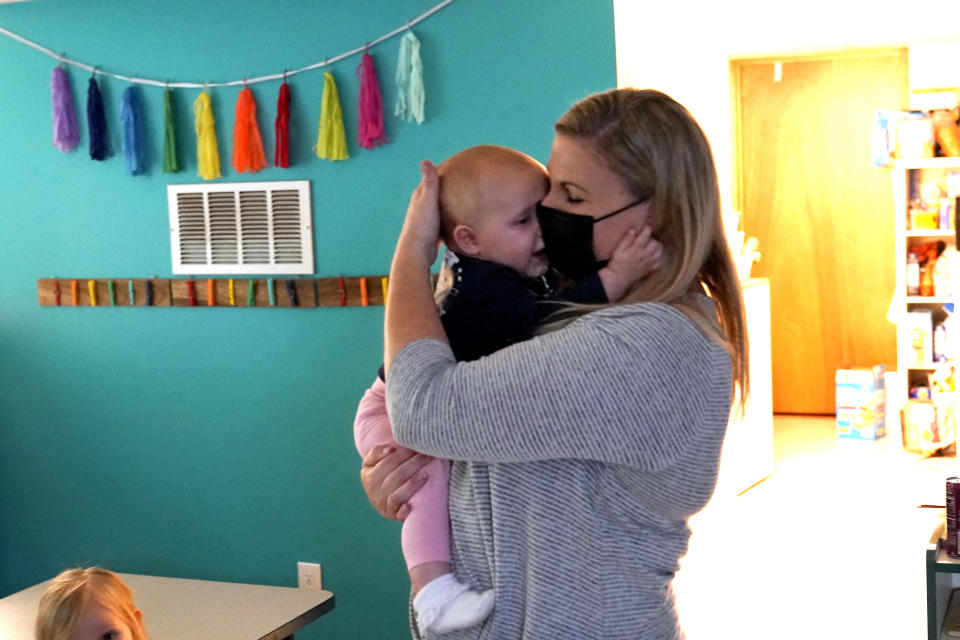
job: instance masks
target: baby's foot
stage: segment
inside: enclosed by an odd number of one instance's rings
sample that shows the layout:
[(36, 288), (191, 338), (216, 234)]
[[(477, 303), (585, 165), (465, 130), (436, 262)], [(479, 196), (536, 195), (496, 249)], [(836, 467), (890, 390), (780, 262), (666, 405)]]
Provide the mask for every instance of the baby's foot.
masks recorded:
[(494, 590), (479, 592), (471, 590), (465, 585), (457, 581), (451, 572), (430, 582), (421, 589), (414, 599), (413, 605), (417, 615), (418, 627), (423, 635), (428, 631), (437, 634), (443, 634), (477, 625), (488, 617), (494, 606)]

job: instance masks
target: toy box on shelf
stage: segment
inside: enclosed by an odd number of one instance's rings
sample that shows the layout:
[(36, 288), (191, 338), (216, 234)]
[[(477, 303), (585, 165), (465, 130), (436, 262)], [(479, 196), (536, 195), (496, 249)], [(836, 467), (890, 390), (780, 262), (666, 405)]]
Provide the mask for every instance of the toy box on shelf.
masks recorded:
[(903, 448), (908, 452), (930, 455), (948, 447), (956, 442), (956, 393), (955, 368), (952, 363), (947, 363), (930, 372), (928, 386), (917, 386), (910, 389), (910, 398), (900, 410)]
[(885, 411), (884, 364), (868, 368), (838, 369), (836, 375), (836, 409), (838, 437), (873, 440), (883, 437), (885, 433)]

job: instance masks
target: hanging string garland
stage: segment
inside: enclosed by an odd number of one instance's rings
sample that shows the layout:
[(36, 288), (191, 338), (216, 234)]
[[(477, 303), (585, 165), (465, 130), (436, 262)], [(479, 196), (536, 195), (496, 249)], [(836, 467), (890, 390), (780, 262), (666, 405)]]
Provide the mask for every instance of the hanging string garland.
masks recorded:
[(58, 66), (53, 69), (51, 77), (51, 93), (53, 108), (53, 144), (63, 152), (70, 152), (79, 144), (79, 132), (69, 77), (62, 66)]
[[(359, 83), (358, 110), (358, 139), (361, 146), (369, 150), (387, 142), (384, 127), (382, 97), (374, 61), (369, 51), (371, 47), (402, 33), (396, 74), (397, 98), (393, 114), (407, 121), (424, 122), (424, 97), (420, 43), (410, 28), (455, 1), (443, 0), (417, 18), (355, 49), (293, 71), (221, 83), (170, 82), (108, 73), (99, 68), (66, 57), (1, 27), (0, 33), (57, 59), (59, 63), (51, 74), (51, 95), (53, 106), (54, 145), (64, 152), (72, 151), (79, 143), (80, 135), (66, 64), (88, 70), (92, 74), (88, 88), (87, 121), (90, 132), (90, 157), (100, 161), (109, 156), (107, 127), (97, 75), (109, 76), (131, 84), (123, 93), (122, 111), (123, 152), (126, 168), (131, 175), (143, 174), (146, 169), (143, 123), (143, 105), (135, 85), (166, 86), (163, 99), (164, 140), (163, 151), (163, 171), (172, 173), (180, 171), (171, 88), (203, 88), (193, 105), (197, 138), (198, 175), (207, 180), (221, 177), (219, 158), (209, 88), (244, 85), (237, 102), (234, 130), (233, 164), (237, 171), (257, 171), (268, 166), (256, 120), (256, 103), (247, 85), (283, 79), (278, 98), (275, 128), (276, 140), (274, 165), (289, 168), (290, 87), (287, 82), (288, 76), (327, 66), (362, 52), (362, 59), (356, 70)], [(318, 157), (336, 161), (349, 158), (344, 128), (342, 108), (333, 75), (327, 71), (324, 75), (324, 89), (316, 153)]]
[(68, 58), (4, 28), (0, 26), (0, 35), (4, 35), (33, 48), (57, 60), (62, 64), (74, 66), (98, 75), (109, 76), (128, 83), (170, 88), (188, 88), (209, 90), (209, 88), (248, 85), (276, 80), (328, 66), (368, 50), (376, 45), (402, 33), (454, 2), (456, 0), (443, 0), (432, 8), (401, 26), (361, 46), (332, 57), (327, 58), (299, 69), (289, 70), (274, 74), (251, 78), (218, 83), (202, 82), (173, 82), (109, 73), (100, 68)]

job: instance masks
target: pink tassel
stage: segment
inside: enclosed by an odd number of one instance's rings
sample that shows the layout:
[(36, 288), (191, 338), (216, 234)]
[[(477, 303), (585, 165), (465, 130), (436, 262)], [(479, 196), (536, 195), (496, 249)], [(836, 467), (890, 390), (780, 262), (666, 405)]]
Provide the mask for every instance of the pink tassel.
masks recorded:
[(58, 66), (53, 69), (51, 77), (51, 91), (53, 111), (53, 144), (63, 152), (71, 152), (79, 143), (80, 136), (69, 77), (64, 68)]
[(384, 133), (382, 100), (376, 72), (372, 57), (367, 51), (363, 55), (361, 64), (356, 69), (357, 76), (360, 83), (358, 111), (358, 136), (360, 145), (367, 149), (371, 149), (388, 141)]

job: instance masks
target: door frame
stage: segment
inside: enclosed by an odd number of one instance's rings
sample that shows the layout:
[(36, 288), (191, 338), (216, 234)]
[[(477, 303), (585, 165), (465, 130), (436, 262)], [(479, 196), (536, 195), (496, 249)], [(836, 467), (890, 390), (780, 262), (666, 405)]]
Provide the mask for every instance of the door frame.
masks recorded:
[[(910, 96), (909, 77), (909, 50), (907, 46), (886, 46), (876, 47), (829, 49), (801, 52), (789, 52), (750, 56), (731, 57), (729, 61), (730, 113), (730, 127), (731, 137), (730, 152), (731, 174), (731, 208), (741, 216), (742, 229), (748, 212), (744, 211), (746, 189), (744, 183), (742, 111), (741, 95), (742, 87), (742, 69), (748, 66), (777, 63), (810, 62), (823, 62), (854, 58), (858, 59), (896, 56), (900, 58), (908, 70), (900, 93), (905, 96)], [(909, 105), (903, 104), (898, 107), (905, 110)]]

